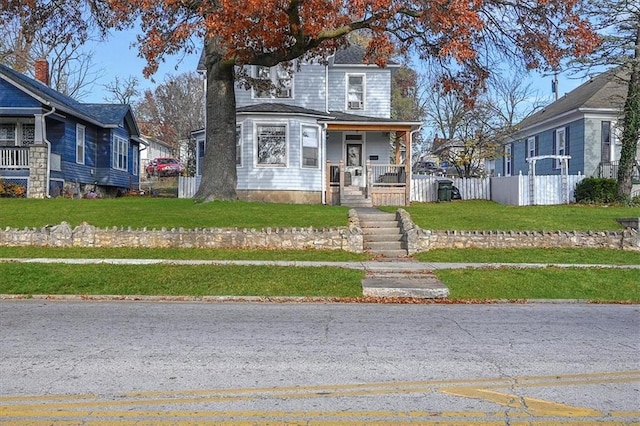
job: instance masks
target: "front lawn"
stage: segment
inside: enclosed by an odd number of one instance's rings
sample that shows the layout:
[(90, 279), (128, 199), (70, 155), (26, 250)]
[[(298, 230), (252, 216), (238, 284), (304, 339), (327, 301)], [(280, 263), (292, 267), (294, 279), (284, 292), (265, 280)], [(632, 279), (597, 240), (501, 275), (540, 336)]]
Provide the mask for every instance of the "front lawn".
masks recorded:
[[(617, 218), (630, 217), (640, 217), (640, 207), (577, 205), (579, 204), (546, 206), (509, 206), (482, 200), (470, 200), (438, 203), (414, 203), (410, 206), (404, 207), (411, 217), (415, 224), (424, 229), (441, 230), (470, 230), (533, 231), (592, 231), (621, 230), (622, 226), (616, 221)], [(385, 211), (396, 211), (391, 207), (384, 207)]]
[(347, 225), (347, 207), (337, 206), (280, 204), (236, 201), (232, 202), (216, 201), (208, 203), (198, 203), (190, 199), (135, 197), (125, 197), (106, 199), (20, 199), (0, 198), (0, 228), (11, 227), (21, 229), (25, 227), (38, 228), (47, 225), (56, 225), (66, 220), (72, 227), (84, 222), (97, 227), (168, 228), (257, 228), (320, 228), (343, 227)]

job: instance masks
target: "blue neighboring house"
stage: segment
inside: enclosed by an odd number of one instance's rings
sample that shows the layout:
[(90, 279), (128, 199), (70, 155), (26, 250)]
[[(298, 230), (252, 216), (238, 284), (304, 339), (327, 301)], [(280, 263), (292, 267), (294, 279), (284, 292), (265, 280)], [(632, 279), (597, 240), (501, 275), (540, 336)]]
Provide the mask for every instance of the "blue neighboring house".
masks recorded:
[(78, 196), (94, 191), (102, 195), (116, 196), (139, 188), (140, 164), (140, 151), (144, 146), (135, 118), (129, 105), (81, 103), (47, 86), (48, 77), (47, 64), (43, 75), (42, 64), (36, 63), (36, 80), (0, 64), (0, 179), (26, 186), (28, 198), (56, 197), (64, 194)]
[[(558, 157), (571, 157), (568, 161), (568, 174), (575, 175), (579, 173), (588, 176), (616, 178), (621, 148), (621, 116), (628, 88), (624, 75), (618, 67), (596, 76), (519, 123), (517, 132), (505, 146), (503, 157), (495, 161), (493, 173), (508, 176), (527, 173), (530, 166), (528, 159), (539, 158), (535, 170), (537, 175), (553, 175), (561, 174), (562, 164)], [(634, 184), (640, 183), (640, 168), (637, 163), (640, 158), (640, 144), (636, 156), (636, 166), (634, 172)]]

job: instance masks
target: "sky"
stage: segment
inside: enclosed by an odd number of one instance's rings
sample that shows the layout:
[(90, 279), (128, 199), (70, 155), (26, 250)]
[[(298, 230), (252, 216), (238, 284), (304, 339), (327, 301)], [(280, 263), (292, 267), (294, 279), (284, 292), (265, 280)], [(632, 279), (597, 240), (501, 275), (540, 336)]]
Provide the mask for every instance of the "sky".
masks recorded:
[(130, 30), (121, 32), (112, 32), (112, 36), (105, 41), (85, 44), (85, 50), (94, 52), (93, 61), (93, 67), (99, 77), (88, 95), (83, 98), (81, 102), (92, 103), (103, 103), (105, 97), (110, 96), (103, 86), (114, 82), (116, 76), (122, 80), (126, 79), (130, 76), (136, 77), (140, 84), (141, 92), (147, 89), (153, 90), (158, 84), (162, 83), (170, 76), (195, 71), (198, 63), (200, 53), (185, 56), (177, 55), (166, 58), (165, 62), (160, 64), (158, 71), (149, 78), (145, 78), (142, 72), (147, 62), (142, 58), (138, 57), (138, 47), (131, 47), (131, 43), (136, 41), (137, 30)]
[[(162, 83), (170, 76), (195, 71), (198, 63), (200, 52), (183, 57), (179, 55), (165, 58), (165, 62), (160, 64), (158, 72), (149, 78), (145, 78), (142, 73), (146, 61), (138, 56), (137, 48), (130, 45), (136, 40), (137, 31), (133, 29), (128, 31), (114, 32), (107, 41), (88, 44), (85, 48), (94, 52), (94, 68), (100, 75), (89, 94), (81, 100), (90, 103), (102, 103), (109, 93), (105, 90), (104, 86), (113, 82), (116, 76), (123, 80), (131, 76), (139, 79), (141, 92), (147, 89), (153, 90), (158, 84)], [(530, 80), (535, 91), (550, 104), (554, 99), (551, 89), (552, 76), (545, 76), (532, 72)], [(567, 73), (563, 73), (558, 76), (559, 84), (559, 97), (579, 86), (585, 79), (572, 76)]]

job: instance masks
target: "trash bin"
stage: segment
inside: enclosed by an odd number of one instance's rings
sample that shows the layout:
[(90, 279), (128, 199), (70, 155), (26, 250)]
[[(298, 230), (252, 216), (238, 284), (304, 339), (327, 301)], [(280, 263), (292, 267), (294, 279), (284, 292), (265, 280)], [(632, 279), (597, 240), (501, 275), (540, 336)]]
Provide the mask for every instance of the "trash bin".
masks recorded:
[(442, 180), (438, 180), (438, 201), (451, 201), (452, 197), (452, 187), (453, 181), (444, 179)]

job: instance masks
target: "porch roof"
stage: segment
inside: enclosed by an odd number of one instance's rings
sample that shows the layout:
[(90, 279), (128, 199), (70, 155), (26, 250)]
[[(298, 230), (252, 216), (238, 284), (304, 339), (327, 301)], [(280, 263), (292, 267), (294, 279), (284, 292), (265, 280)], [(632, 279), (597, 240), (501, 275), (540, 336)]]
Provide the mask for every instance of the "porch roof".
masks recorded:
[(338, 111), (330, 111), (330, 118), (319, 120), (327, 123), (327, 130), (331, 130), (335, 131), (342, 130), (384, 131), (410, 131), (419, 129), (422, 125), (422, 122), (412, 121), (401, 121), (389, 118), (364, 116), (360, 115), (346, 113)]

